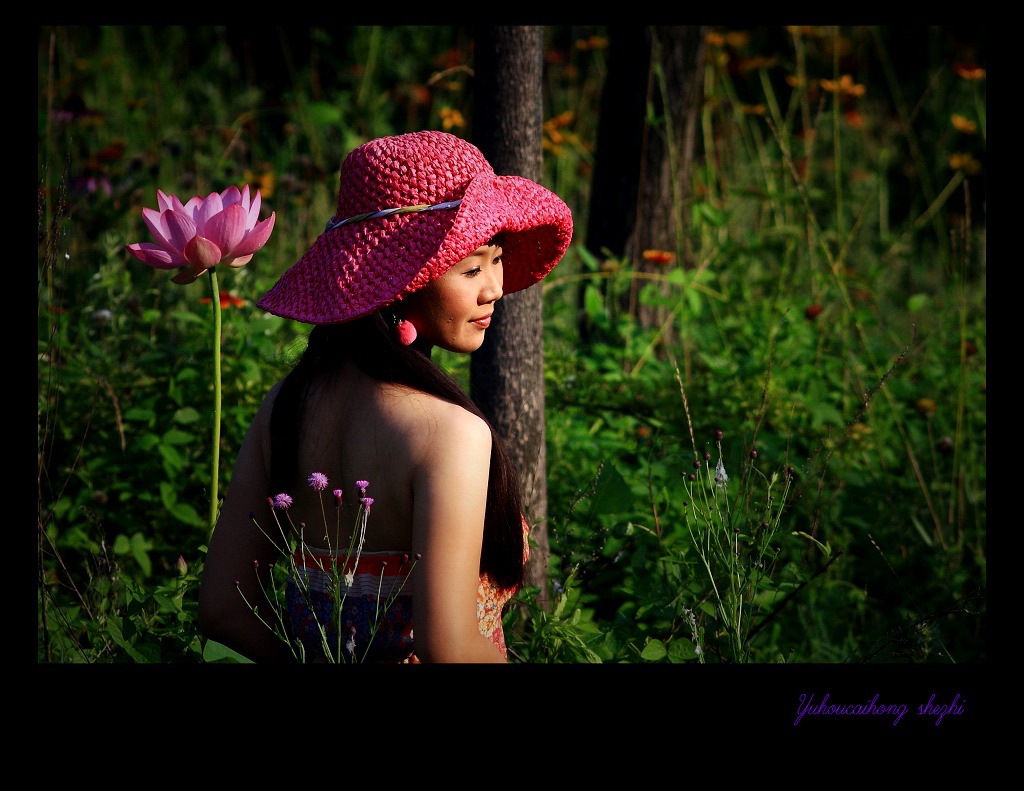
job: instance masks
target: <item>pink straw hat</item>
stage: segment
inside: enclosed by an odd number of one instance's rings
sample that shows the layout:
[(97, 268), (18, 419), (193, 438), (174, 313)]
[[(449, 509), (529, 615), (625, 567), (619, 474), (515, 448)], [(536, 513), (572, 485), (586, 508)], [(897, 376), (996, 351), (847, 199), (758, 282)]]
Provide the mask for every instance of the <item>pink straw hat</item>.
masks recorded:
[(283, 274), (257, 304), (273, 314), (311, 324), (339, 323), (362, 317), (401, 299), (443, 275), (452, 266), (503, 232), (504, 293), (513, 293), (540, 281), (559, 261), (571, 241), (573, 226), (570, 208), (555, 194), (526, 177), (497, 175), (477, 147), (453, 135), (435, 130), (374, 139), (353, 150), (341, 164), (337, 214), (303, 257)]

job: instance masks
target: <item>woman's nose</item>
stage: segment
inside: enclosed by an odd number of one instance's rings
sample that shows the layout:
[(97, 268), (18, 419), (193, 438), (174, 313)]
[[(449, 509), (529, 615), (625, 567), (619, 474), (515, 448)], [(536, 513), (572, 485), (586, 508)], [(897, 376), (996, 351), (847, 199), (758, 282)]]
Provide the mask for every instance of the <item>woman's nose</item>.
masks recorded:
[(487, 276), (487, 281), (481, 295), (483, 302), (488, 303), (495, 302), (503, 296), (503, 274), (502, 267), (499, 266), (489, 267), (489, 272)]

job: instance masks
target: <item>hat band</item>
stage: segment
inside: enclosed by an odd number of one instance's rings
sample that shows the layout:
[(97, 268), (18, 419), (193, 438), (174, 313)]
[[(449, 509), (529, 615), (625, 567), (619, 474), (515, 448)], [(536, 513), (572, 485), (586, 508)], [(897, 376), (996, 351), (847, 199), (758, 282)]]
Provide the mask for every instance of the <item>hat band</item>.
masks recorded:
[(462, 198), (454, 200), (431, 205), (422, 204), (404, 207), (390, 208), (368, 213), (353, 216), (337, 221), (329, 221), (325, 228), (325, 232), (352, 222), (379, 218), (401, 213), (412, 213), (455, 208), (461, 204)]

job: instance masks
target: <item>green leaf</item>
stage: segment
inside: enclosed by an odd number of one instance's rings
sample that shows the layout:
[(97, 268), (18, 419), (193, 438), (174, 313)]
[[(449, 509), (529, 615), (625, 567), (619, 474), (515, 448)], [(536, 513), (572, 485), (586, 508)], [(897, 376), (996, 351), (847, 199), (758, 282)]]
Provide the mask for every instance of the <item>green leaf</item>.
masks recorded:
[(146, 536), (140, 532), (136, 532), (131, 538), (131, 549), (132, 555), (142, 570), (145, 576), (148, 577), (152, 574), (152, 564), (149, 557), (148, 552), (153, 546)]
[(159, 485), (159, 489), (161, 497), (161, 501), (165, 508), (169, 510), (174, 506), (177, 501), (177, 490), (172, 484), (166, 481), (161, 481)]
[(932, 302), (931, 296), (925, 293), (920, 293), (909, 296), (907, 303), (908, 310), (912, 312), (920, 312), (926, 310), (931, 306)]
[(176, 429), (170, 429), (162, 435), (163, 442), (174, 445), (188, 445), (194, 442), (196, 438), (194, 434)]
[(691, 312), (694, 317), (700, 316), (704, 302), (702, 295), (700, 293), (696, 288), (689, 287), (684, 291)]
[(145, 656), (134, 648), (125, 638), (122, 632), (121, 625), (121, 619), (112, 615), (108, 617), (106, 622), (107, 632), (111, 639), (129, 655), (133, 659), (139, 663), (144, 663), (147, 661)]
[(592, 503), (594, 509), (601, 514), (621, 513), (629, 510), (633, 504), (633, 499), (631, 490), (623, 477), (613, 465), (606, 463), (600, 471)]
[(204, 520), (190, 503), (186, 503), (176, 502), (167, 509), (175, 518), (189, 525), (198, 527), (207, 525)]
[(927, 546), (932, 547), (933, 543), (932, 539), (916, 516), (910, 513), (910, 519), (915, 528), (924, 541)]
[(679, 663), (694, 659), (697, 656), (693, 642), (685, 638), (677, 638), (669, 644), (667, 653), (670, 662), (675, 663)]
[(641, 658), (646, 661), (658, 661), (665, 658), (668, 654), (665, 645), (662, 641), (655, 639), (650, 639), (645, 646), (641, 653)]
[(584, 309), (587, 317), (593, 319), (598, 317), (604, 313), (604, 303), (603, 298), (598, 288), (591, 284), (588, 284), (585, 289), (584, 296)]
[(206, 324), (206, 319), (198, 316), (194, 313), (190, 311), (183, 311), (177, 310), (171, 312), (170, 317), (178, 321), (196, 324)]
[(668, 271), (666, 275), (666, 281), (673, 286), (684, 286), (690, 281), (687, 272), (681, 268), (676, 268)]
[(249, 664), (254, 662), (224, 645), (213, 640), (208, 640), (203, 650), (203, 660), (209, 663), (220, 662), (228, 663), (233, 662)]
[(589, 272), (596, 272), (600, 271), (601, 263), (599, 259), (590, 251), (580, 244), (573, 248), (584, 264), (585, 270)]
[(182, 407), (176, 411), (173, 418), (174, 422), (182, 424), (191, 424), (197, 422), (200, 418), (200, 414), (194, 407)]
[(342, 111), (335, 104), (328, 102), (311, 102), (305, 106), (310, 122), (314, 125), (324, 127), (332, 127), (340, 125), (343, 119)]
[(698, 201), (693, 204), (693, 214), (694, 224), (698, 223), (702, 220), (715, 227), (721, 227), (727, 222), (727, 214), (723, 211), (706, 202)]
[(184, 458), (172, 445), (161, 443), (158, 448), (159, 453), (169, 474), (180, 470), (185, 466), (185, 462)]

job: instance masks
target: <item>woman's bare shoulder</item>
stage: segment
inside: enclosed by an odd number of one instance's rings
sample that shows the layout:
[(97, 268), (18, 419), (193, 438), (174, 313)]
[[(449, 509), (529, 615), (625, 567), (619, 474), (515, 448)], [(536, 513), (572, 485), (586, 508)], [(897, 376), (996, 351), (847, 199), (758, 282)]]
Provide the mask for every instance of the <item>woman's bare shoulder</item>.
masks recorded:
[(464, 455), (482, 448), (490, 453), (490, 429), (482, 418), (459, 405), (420, 391), (406, 390), (395, 401), (395, 408), (400, 414), (414, 442), (425, 455), (434, 455), (439, 452), (447, 452), (453, 449), (462, 449)]

